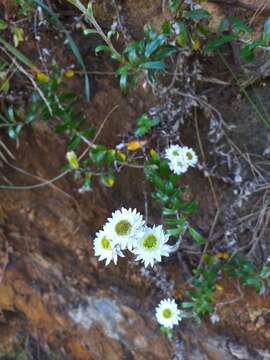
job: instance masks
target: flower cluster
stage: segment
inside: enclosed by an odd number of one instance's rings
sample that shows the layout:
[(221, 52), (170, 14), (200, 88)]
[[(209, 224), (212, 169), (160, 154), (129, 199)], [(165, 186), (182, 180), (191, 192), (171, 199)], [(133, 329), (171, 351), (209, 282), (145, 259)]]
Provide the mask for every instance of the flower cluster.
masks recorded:
[(108, 265), (112, 260), (116, 265), (117, 263), (118, 256), (122, 257), (124, 256), (123, 251), (127, 249), (136, 256), (136, 261), (142, 261), (146, 268), (148, 265), (153, 266), (155, 262), (160, 262), (162, 256), (169, 256), (170, 252), (170, 247), (167, 243), (169, 239), (165, 233), (161, 225), (150, 227), (146, 226), (141, 214), (136, 210), (121, 208), (123, 209), (115, 211), (104, 226), (102, 230), (97, 233), (94, 242), (94, 251), (96, 256), (98, 256), (100, 261), (106, 260), (105, 265)]
[(166, 328), (173, 328), (174, 325), (178, 325), (182, 318), (181, 310), (179, 310), (176, 303), (174, 299), (163, 299), (156, 308), (156, 318), (159, 324), (165, 327)]
[(172, 145), (166, 149), (165, 152), (165, 156), (166, 158), (169, 162), (169, 166), (170, 168), (175, 174), (180, 175), (186, 172), (188, 172), (187, 171), (189, 167), (193, 167), (197, 164), (198, 160), (198, 158), (194, 150), (186, 146), (180, 147), (182, 146), (176, 145)]

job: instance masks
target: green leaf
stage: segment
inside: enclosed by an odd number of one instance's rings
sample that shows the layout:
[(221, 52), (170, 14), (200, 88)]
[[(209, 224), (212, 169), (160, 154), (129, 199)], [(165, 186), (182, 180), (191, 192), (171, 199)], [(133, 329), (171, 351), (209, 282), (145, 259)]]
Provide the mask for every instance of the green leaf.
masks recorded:
[(170, 36), (172, 29), (171, 22), (168, 20), (166, 20), (162, 25), (162, 32), (168, 36)]
[(154, 55), (155, 59), (160, 61), (163, 60), (168, 57), (171, 56), (177, 52), (177, 49), (173, 46), (167, 45), (169, 46), (165, 46), (160, 49), (157, 50)]
[(170, 173), (170, 169), (168, 163), (168, 161), (164, 160), (160, 162), (160, 166), (159, 170), (161, 175), (165, 177), (167, 177)]
[(167, 195), (160, 191), (158, 191), (152, 194), (152, 195), (154, 199), (164, 204), (165, 204), (169, 201), (169, 197)]
[(173, 229), (169, 229), (166, 231), (167, 235), (171, 236), (175, 236), (176, 237), (180, 235), (181, 231), (181, 229), (179, 228), (175, 228)]
[(116, 161), (116, 150), (112, 149), (108, 150), (106, 154), (105, 161), (108, 166), (112, 166), (110, 165), (112, 164), (115, 159)]
[(98, 33), (97, 30), (93, 29), (84, 29), (83, 32), (83, 34), (87, 36), (88, 35), (93, 34), (97, 34)]
[(209, 12), (203, 9), (197, 9), (189, 11), (185, 11), (184, 10), (183, 15), (185, 18), (197, 21), (201, 20), (208, 19), (210, 16)]
[(6, 21), (5, 21), (1, 19), (0, 20), (0, 30), (5, 30), (6, 29), (8, 25), (7, 25)]
[(177, 21), (178, 28), (179, 26), (179, 31), (180, 31), (178, 36), (176, 37), (176, 41), (179, 46), (184, 47), (187, 45), (188, 41), (188, 31), (186, 26), (184, 22), (180, 21), (178, 23)]
[(103, 175), (101, 176), (101, 180), (102, 184), (106, 186), (107, 187), (112, 187), (114, 185), (115, 181), (115, 177), (113, 173), (112, 173), (108, 175)]
[(230, 25), (229, 20), (225, 18), (221, 20), (219, 25), (218, 30), (221, 34), (222, 33), (226, 31), (229, 31)]
[(129, 71), (131, 67), (129, 64), (125, 64), (127, 65), (121, 66), (121, 67), (117, 69), (116, 73), (118, 74), (116, 75), (128, 74)]
[(93, 161), (98, 165), (100, 165), (101, 161), (105, 158), (107, 151), (105, 146), (101, 145), (96, 145), (95, 147), (90, 150), (90, 156)]
[(254, 48), (253, 44), (248, 44), (244, 46), (240, 49), (240, 55), (242, 59), (244, 59), (249, 62), (254, 60)]
[(4, 40), (1, 36), (0, 38), (0, 42), (6, 49), (9, 53), (16, 57), (16, 59), (31, 69), (35, 71), (37, 71), (37, 69), (35, 65), (22, 53), (17, 49)]
[(119, 81), (121, 90), (124, 94), (126, 92), (127, 86), (128, 75), (126, 74), (122, 74), (120, 77), (120, 83)]
[(78, 146), (80, 144), (81, 140), (80, 136), (76, 135), (74, 135), (70, 141), (68, 145), (68, 148), (71, 150), (75, 150)]
[(144, 32), (147, 37), (151, 40), (154, 40), (157, 36), (157, 34), (155, 30), (151, 25), (147, 24), (144, 27)]
[(229, 19), (232, 24), (232, 30), (235, 32), (244, 32), (251, 33), (252, 31), (252, 29), (245, 24), (245, 23), (235, 16), (231, 16)]
[(66, 157), (70, 166), (71, 169), (78, 170), (80, 166), (79, 167), (79, 163), (76, 153), (73, 151), (69, 151), (66, 155)]
[(205, 52), (208, 53), (213, 52), (218, 49), (222, 47), (223, 45), (231, 42), (237, 39), (238, 38), (234, 35), (223, 35), (223, 36), (215, 40), (208, 42), (208, 43), (205, 48)]
[(202, 245), (205, 244), (205, 240), (202, 235), (193, 228), (190, 225), (188, 229), (189, 231), (189, 233), (194, 240), (196, 241), (198, 245)]
[(111, 50), (109, 46), (105, 45), (98, 45), (95, 49), (95, 53), (97, 54), (102, 51), (106, 51), (110, 52)]
[(164, 71), (166, 67), (164, 63), (165, 62), (159, 61), (151, 61), (144, 63), (139, 66), (143, 69), (152, 70), (157, 70)]
[(157, 37), (157, 38), (146, 45), (145, 52), (144, 54), (146, 58), (149, 58), (158, 48), (159, 47), (164, 44), (167, 38), (165, 34), (162, 34)]
[(77, 45), (70, 34), (70, 33), (65, 27), (59, 19), (58, 15), (50, 8), (41, 1), (39, 0), (32, 0), (51, 16), (53, 20), (57, 25), (65, 34), (67, 41), (68, 39), (68, 44), (74, 55), (77, 61), (80, 65), (83, 70), (84, 70), (85, 86), (85, 97), (87, 101), (90, 101), (90, 95), (91, 97), (90, 91), (91, 87), (90, 83), (90, 79), (87, 73), (86, 65), (85, 64), (78, 47)]
[(176, 210), (168, 208), (163, 208), (162, 210), (162, 214), (165, 216), (175, 215), (177, 212)]
[(181, 305), (182, 308), (185, 309), (193, 308), (194, 307), (194, 303), (192, 302), (182, 302)]

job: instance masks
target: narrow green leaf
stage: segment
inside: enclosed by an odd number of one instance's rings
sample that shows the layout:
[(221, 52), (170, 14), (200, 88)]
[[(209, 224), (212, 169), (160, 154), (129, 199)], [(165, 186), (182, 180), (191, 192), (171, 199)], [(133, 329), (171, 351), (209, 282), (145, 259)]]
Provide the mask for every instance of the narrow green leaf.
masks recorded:
[(167, 39), (165, 34), (162, 34), (157, 37), (157, 38), (146, 45), (145, 53), (144, 54), (146, 58), (149, 58), (158, 48), (159, 47), (165, 43), (166, 39)]
[(205, 48), (205, 53), (208, 53), (213, 52), (218, 49), (222, 47), (224, 45), (233, 41), (237, 39), (238, 38), (234, 35), (223, 35), (223, 36), (219, 38), (209, 42), (208, 43)]
[(163, 208), (162, 210), (162, 214), (165, 216), (175, 215), (177, 212), (176, 210), (168, 208)]
[(95, 53), (97, 54), (102, 51), (106, 51), (110, 52), (112, 50), (108, 47), (110, 46), (104, 45), (98, 45), (95, 49)]
[(188, 231), (189, 229), (189, 233), (192, 237), (197, 243), (198, 245), (202, 245), (205, 244), (205, 240), (202, 235), (193, 228), (189, 226)]
[(166, 66), (165, 66), (164, 62), (158, 61), (151, 61), (144, 63), (139, 66), (143, 69), (154, 70), (161, 70), (161, 71), (165, 70)]
[(93, 29), (84, 29), (83, 32), (84, 35), (97, 34), (98, 33), (97, 30)]
[(203, 9), (197, 9), (189, 11), (184, 11), (183, 14), (184, 17), (188, 19), (199, 21), (200, 20), (208, 19), (210, 16), (209, 12)]
[(80, 65), (84, 71), (85, 75), (84, 74), (85, 82), (85, 97), (87, 101), (90, 101), (91, 94), (90, 92), (91, 88), (90, 83), (90, 79), (87, 73), (86, 65), (85, 64), (78, 47), (68, 31), (59, 19), (58, 15), (50, 8), (44, 4), (42, 0), (32, 0), (51, 16), (60, 29), (62, 29), (65, 34), (68, 41), (68, 43), (75, 57)]
[(251, 33), (252, 31), (252, 29), (248, 26), (245, 23), (235, 16), (231, 16), (229, 19), (232, 24), (232, 30), (235, 32), (242, 32)]
[(35, 71), (37, 71), (37, 69), (35, 65), (21, 52), (17, 49), (11, 45), (1, 37), (0, 38), (0, 42), (6, 49), (9, 53), (16, 57), (16, 59), (31, 69)]
[(0, 20), (0, 30), (5, 30), (7, 27), (8, 26), (6, 21), (5, 21), (1, 19)]

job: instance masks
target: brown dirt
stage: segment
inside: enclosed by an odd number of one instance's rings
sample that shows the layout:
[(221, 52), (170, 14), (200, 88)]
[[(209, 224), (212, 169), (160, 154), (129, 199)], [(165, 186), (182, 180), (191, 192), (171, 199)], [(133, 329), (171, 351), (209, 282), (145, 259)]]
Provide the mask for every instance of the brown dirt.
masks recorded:
[[(105, 189), (97, 184), (95, 192), (79, 195), (76, 184), (70, 175), (53, 185), (34, 190), (0, 191), (0, 280), (0, 359), (5, 358), (1, 354), (24, 354), (30, 359), (118, 360), (125, 359), (147, 360), (156, 359), (165, 360), (172, 359), (174, 354), (183, 352), (188, 359), (234, 359), (227, 341), (237, 341), (244, 344), (249, 359), (260, 359), (254, 349), (269, 349), (270, 321), (269, 308), (270, 296), (258, 297), (250, 290), (245, 290), (243, 299), (231, 305), (220, 307), (221, 321), (215, 325), (208, 324), (197, 326), (186, 319), (175, 337), (184, 349), (178, 349), (174, 342), (169, 342), (161, 333), (153, 318), (153, 309), (163, 294), (152, 280), (141, 276), (139, 267), (130, 266), (124, 259), (117, 268), (111, 265), (106, 268), (94, 258), (90, 241), (112, 211), (121, 206), (135, 207), (144, 212), (144, 204), (140, 176), (137, 170), (124, 170), (114, 189)], [(131, 97), (123, 97), (114, 78), (94, 77), (94, 96), (90, 104), (83, 103), (88, 123), (99, 125), (115, 104), (119, 106), (106, 125), (99, 141), (107, 145), (116, 145), (120, 140), (122, 135), (132, 130), (135, 119), (153, 103), (153, 98), (140, 92)], [(47, 180), (58, 174), (65, 160), (66, 141), (52, 131), (48, 125), (36, 121), (33, 128), (27, 128), (22, 134), (20, 147), (16, 149), (13, 143), (6, 138), (2, 138), (17, 160), (13, 164)], [(137, 36), (146, 20), (158, 23), (161, 16), (159, 1), (140, 2), (129, 1), (125, 3), (126, 22), (131, 25), (132, 35)], [(200, 227), (207, 233), (214, 217), (215, 211), (208, 183), (199, 172), (194, 171), (195, 182), (191, 180), (190, 191), (200, 199), (202, 212), (197, 220)], [(36, 181), (19, 173), (2, 162), (0, 169), (2, 182), (8, 179), (14, 184), (30, 184)], [(163, 266), (169, 277), (178, 283), (180, 291), (184, 288), (180, 266), (175, 258)], [(221, 284), (224, 290), (216, 294), (218, 302), (234, 299), (239, 296), (234, 284), (224, 280)], [(102, 67), (90, 53), (93, 45), (85, 44), (84, 55), (89, 68)], [(98, 17), (106, 13), (105, 23), (111, 19), (106, 1), (98, 7)], [(72, 87), (82, 93), (80, 77), (72, 79)], [(29, 55), (34, 46), (31, 40), (23, 48)], [(63, 58), (63, 53), (56, 51), (58, 43), (54, 42), (54, 55), (58, 59)], [(64, 53), (67, 63), (74, 61), (69, 51)], [(217, 194), (224, 190), (216, 182)]]

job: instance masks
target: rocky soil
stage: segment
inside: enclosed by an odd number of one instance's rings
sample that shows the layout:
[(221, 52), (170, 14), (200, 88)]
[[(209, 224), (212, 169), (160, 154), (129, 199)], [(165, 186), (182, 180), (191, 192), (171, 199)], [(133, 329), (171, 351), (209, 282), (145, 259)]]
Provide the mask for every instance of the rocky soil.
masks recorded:
[[(123, 258), (117, 267), (111, 265), (106, 268), (93, 255), (91, 240), (113, 210), (122, 206), (135, 207), (144, 213), (144, 197), (140, 171), (130, 169), (122, 172), (114, 189), (105, 189), (97, 184), (94, 192), (79, 195), (75, 180), (69, 175), (55, 183), (32, 190), (0, 191), (0, 359), (127, 360), (157, 360), (184, 359), (199, 360), (270, 359), (270, 297), (266, 294), (260, 298), (251, 290), (247, 290), (240, 296), (236, 285), (224, 279), (222, 283), (223, 290), (216, 293), (217, 302), (227, 303), (220, 307), (220, 322), (213, 324), (207, 321), (199, 325), (185, 319), (170, 341), (162, 334), (154, 318), (154, 306), (174, 288), (178, 289), (180, 298), (184, 287), (182, 274), (184, 270), (175, 256), (153, 271), (143, 272), (141, 267)], [(49, 125), (37, 121), (34, 126), (23, 131), (18, 148), (1, 133), (1, 137), (15, 158), (0, 162), (0, 175), (1, 183), (26, 185), (53, 178), (59, 173), (65, 160), (66, 141), (52, 131)], [(131, 131), (137, 117), (155, 101), (151, 95), (140, 92), (129, 98), (121, 96), (115, 77), (93, 76), (94, 95), (90, 104), (83, 103), (89, 124), (99, 125), (113, 106), (119, 105), (100, 135), (99, 142), (114, 145), (121, 141), (121, 136)], [(134, 38), (139, 35), (143, 24), (151, 22), (157, 25), (167, 16), (161, 12), (161, 0), (137, 1), (128, 0), (121, 3), (124, 13), (123, 21)], [(197, 220), (200, 227), (206, 232), (210, 229), (216, 212), (208, 183), (201, 172), (195, 171), (190, 177), (191, 191), (200, 202), (202, 211)], [(233, 115), (243, 126), (235, 138), (245, 134), (245, 145), (257, 150), (260, 146), (253, 135), (254, 131), (264, 133), (263, 126), (256, 124), (249, 133), (244, 129), (250, 129), (246, 113), (233, 95), (223, 93), (224, 104), (219, 108), (230, 122)], [(110, 70), (105, 58), (98, 61), (93, 55), (94, 44), (81, 37), (78, 32), (76, 36), (88, 67), (92, 71)], [(53, 56), (59, 60), (64, 57), (74, 61), (69, 50), (60, 48), (63, 38), (46, 37), (43, 33), (42, 42), (54, 49)], [(102, 1), (97, 4), (97, 16), (105, 27), (111, 23), (114, 9), (110, 1)], [(233, 188), (217, 179), (215, 185), (219, 196), (225, 192), (232, 197)], [(60, 0), (56, 5), (67, 21), (75, 14)], [(206, 4), (220, 17), (228, 8), (217, 4), (222, 1)], [(0, 0), (1, 7), (8, 19), (12, 12), (12, 2)], [(72, 86), (77, 92), (82, 92), (82, 81), (79, 77), (72, 80)], [(29, 40), (22, 48), (27, 54), (31, 54), (34, 44), (29, 33)], [(238, 0), (249, 6), (254, 6), (254, 1)], [(36, 176), (36, 178), (21, 172), (18, 167)], [(218, 107), (219, 101), (210, 96)], [(234, 102), (231, 111), (232, 97)]]

